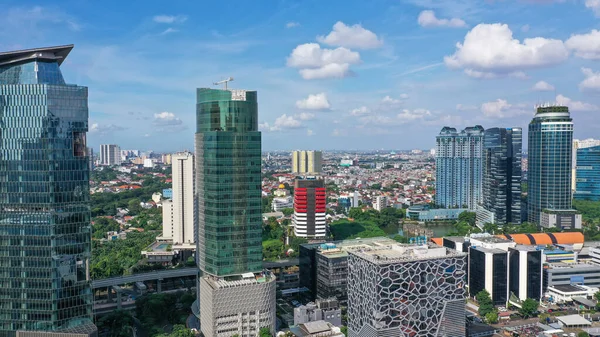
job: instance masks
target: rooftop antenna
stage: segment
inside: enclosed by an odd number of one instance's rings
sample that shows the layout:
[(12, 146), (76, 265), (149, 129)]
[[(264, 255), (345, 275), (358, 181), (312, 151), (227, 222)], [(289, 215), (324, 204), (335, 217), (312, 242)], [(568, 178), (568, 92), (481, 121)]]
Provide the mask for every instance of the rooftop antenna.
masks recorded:
[(224, 89), (227, 90), (228, 88), (228, 82), (233, 81), (234, 79), (233, 77), (229, 77), (226, 79), (221, 81), (215, 82), (212, 84), (217, 86), (223, 84), (224, 84)]

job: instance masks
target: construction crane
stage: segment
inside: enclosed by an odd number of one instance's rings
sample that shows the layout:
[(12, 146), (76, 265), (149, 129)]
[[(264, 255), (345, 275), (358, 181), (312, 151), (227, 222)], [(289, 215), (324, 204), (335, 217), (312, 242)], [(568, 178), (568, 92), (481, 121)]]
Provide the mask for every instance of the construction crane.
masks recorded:
[(226, 79), (221, 81), (215, 82), (213, 84), (218, 86), (219, 85), (224, 84), (224, 89), (227, 90), (228, 86), (228, 82), (233, 81), (234, 79), (233, 77), (229, 77)]

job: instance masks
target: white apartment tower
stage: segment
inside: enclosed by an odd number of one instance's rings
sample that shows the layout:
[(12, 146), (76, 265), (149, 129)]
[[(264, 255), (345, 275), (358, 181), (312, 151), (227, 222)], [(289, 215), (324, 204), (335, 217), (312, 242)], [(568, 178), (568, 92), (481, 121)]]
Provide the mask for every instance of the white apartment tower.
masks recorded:
[(118, 145), (110, 144), (101, 144), (100, 147), (100, 165), (121, 165), (121, 160), (120, 149)]
[(373, 208), (377, 210), (377, 211), (381, 211), (387, 207), (388, 205), (388, 198), (385, 196), (378, 196), (375, 198), (375, 202), (373, 204)]
[(163, 201), (163, 238), (171, 238), (174, 244), (195, 243), (194, 226), (194, 193), (193, 189), (194, 183), (194, 154), (187, 152), (177, 153), (172, 155), (172, 199)]

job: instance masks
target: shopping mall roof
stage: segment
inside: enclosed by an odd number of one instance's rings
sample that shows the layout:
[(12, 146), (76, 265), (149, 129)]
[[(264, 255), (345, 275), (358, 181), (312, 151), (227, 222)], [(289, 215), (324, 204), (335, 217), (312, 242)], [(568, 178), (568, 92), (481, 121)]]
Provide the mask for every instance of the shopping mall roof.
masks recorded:
[(508, 239), (513, 241), (518, 244), (531, 245), (543, 245), (566, 244), (584, 244), (584, 237), (582, 233), (578, 232), (566, 232), (564, 233), (543, 233), (521, 234), (508, 234), (498, 235), (498, 237)]

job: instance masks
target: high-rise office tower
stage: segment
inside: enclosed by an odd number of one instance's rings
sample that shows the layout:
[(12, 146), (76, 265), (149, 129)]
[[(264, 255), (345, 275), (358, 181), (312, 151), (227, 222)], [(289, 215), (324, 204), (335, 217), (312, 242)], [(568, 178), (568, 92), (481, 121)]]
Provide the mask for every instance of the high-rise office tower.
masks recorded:
[(468, 127), (459, 133), (455, 128), (444, 127), (436, 139), (436, 190), (435, 203), (441, 207), (450, 208), (467, 208), (474, 210), (481, 201), (482, 197), (482, 161), (484, 128), (478, 125), (473, 127)]
[(545, 106), (538, 107), (535, 116), (529, 125), (528, 142), (528, 221), (539, 225), (542, 210), (570, 210), (572, 206), (571, 176), (572, 158), (573, 123), (567, 106)]
[(196, 243), (194, 220), (194, 192), (193, 188), (194, 184), (194, 154), (187, 152), (177, 153), (172, 155), (172, 199), (163, 201), (163, 237), (172, 239), (174, 244), (191, 243)]
[(205, 336), (226, 337), (238, 334), (242, 336), (256, 336), (261, 327), (267, 327), (273, 332), (275, 328), (275, 277), (271, 273), (262, 269), (261, 134), (258, 130), (257, 91), (233, 90), (222, 90), (202, 88), (197, 90), (197, 129), (195, 137), (196, 157), (197, 239), (198, 264), (203, 274), (199, 279), (199, 292), (201, 329)]
[(577, 162), (578, 150), (587, 148), (600, 146), (600, 140), (591, 138), (582, 140), (574, 139), (573, 142), (572, 157), (573, 155), (572, 168), (572, 188), (574, 192), (576, 190), (577, 182)]
[(375, 336), (398, 337), (410, 336), (419, 337), (437, 336), (458, 337), (465, 337), (465, 302), (466, 288), (465, 280), (466, 254), (433, 244), (417, 245), (392, 244), (368, 249), (359, 249), (348, 251), (348, 337)]
[(484, 131), (483, 173), (482, 193), (483, 197), (481, 205), (477, 207), (477, 224), (493, 223), (498, 224), (521, 223), (521, 190), (522, 128), (491, 128)]
[(120, 165), (121, 161), (121, 156), (120, 149), (118, 145), (110, 144), (101, 144), (100, 147), (100, 165)]
[(576, 186), (574, 196), (575, 199), (584, 200), (600, 201), (600, 145), (586, 148), (581, 148), (577, 150), (577, 167), (576, 171), (577, 173)]
[(292, 173), (297, 174), (318, 174), (322, 172), (322, 151), (292, 151)]
[[(17, 331), (50, 331), (67, 333), (76, 331), (91, 335), (98, 334), (92, 320), (93, 297), (89, 273), (91, 253), (91, 236), (88, 156), (86, 146), (86, 133), (88, 129), (88, 116), (87, 87), (66, 84), (59, 67), (72, 49), (72, 45), (0, 53), (0, 257), (0, 337), (14, 337)], [(22, 332), (20, 336), (39, 336), (34, 332)]]
[(292, 220), (295, 236), (306, 238), (324, 238), (326, 235), (326, 191), (323, 178), (318, 177), (297, 177), (294, 184), (294, 212)]

